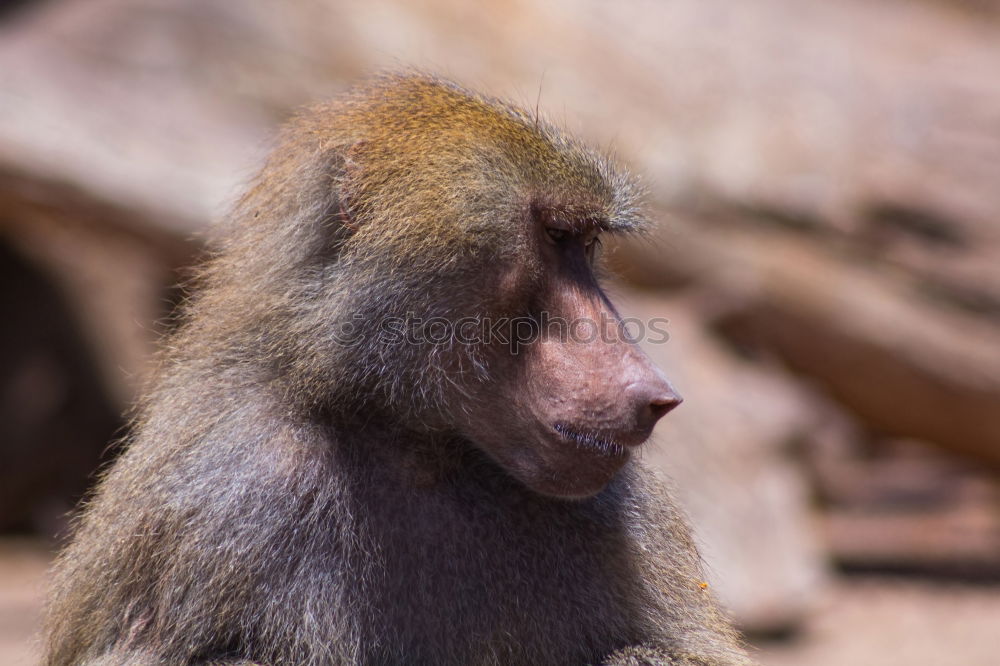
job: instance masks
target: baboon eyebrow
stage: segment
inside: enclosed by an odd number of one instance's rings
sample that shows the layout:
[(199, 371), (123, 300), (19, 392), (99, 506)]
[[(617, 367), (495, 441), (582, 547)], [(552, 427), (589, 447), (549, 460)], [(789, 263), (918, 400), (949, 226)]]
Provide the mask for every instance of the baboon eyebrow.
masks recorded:
[(554, 226), (575, 233), (581, 233), (595, 229), (601, 232), (613, 232), (619, 230), (602, 214), (596, 214), (592, 212), (585, 212), (570, 206), (546, 206), (535, 204), (532, 208), (532, 214), (535, 219), (548, 226)]

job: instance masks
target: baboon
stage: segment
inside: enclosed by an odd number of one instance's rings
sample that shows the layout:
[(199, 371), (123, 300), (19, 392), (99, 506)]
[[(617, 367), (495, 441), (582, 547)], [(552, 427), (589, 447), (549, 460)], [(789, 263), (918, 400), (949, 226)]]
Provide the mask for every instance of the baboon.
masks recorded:
[(549, 664), (747, 664), (746, 657), (707, 589), (688, 530), (668, 495), (632, 455), (678, 398), (664, 377), (625, 335), (572, 335), (552, 322), (622, 323), (594, 276), (600, 234), (626, 233), (643, 225), (638, 188), (624, 171), (531, 113), (421, 72), (384, 76), (291, 122), (256, 180), (221, 227), (180, 329), (167, 341), (153, 385), (140, 405), (125, 452), (103, 478), (77, 522), (74, 539), (57, 562), (47, 621), (47, 664)]

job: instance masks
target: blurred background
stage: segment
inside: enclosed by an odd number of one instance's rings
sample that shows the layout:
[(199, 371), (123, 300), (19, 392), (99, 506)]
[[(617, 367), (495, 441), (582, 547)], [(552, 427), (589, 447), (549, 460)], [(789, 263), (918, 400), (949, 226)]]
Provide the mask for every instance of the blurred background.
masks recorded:
[(646, 459), (673, 478), (696, 530), (716, 591), (749, 637), (755, 656), (765, 665), (996, 665), (1000, 621), (1000, 185), (1000, 2), (993, 0), (659, 0), (599, 1), (314, 0), (292, 3), (219, 0), (9, 0), (0, 4), (0, 582), (0, 664), (34, 664), (45, 569), (71, 509), (109, 454), (181, 293), (177, 286), (201, 251), (205, 227), (223, 213), (266, 152), (276, 127), (301, 105), (330, 97), (377, 70), (415, 65), (528, 106), (616, 154), (644, 178), (658, 231), (607, 252), (619, 279), (611, 286), (629, 316), (670, 318), (671, 341), (648, 348), (687, 399), (661, 426)]

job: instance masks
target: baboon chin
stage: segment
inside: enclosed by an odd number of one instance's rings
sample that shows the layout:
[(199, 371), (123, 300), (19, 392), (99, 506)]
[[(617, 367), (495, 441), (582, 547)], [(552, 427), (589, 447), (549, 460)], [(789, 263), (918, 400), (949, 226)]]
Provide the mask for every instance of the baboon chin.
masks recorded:
[(195, 282), (183, 324), (165, 345), (154, 384), (141, 402), (125, 451), (103, 478), (76, 522), (74, 537), (57, 562), (47, 618), (46, 664), (657, 664), (717, 665), (749, 663), (704, 585), (697, 553), (669, 493), (632, 457), (660, 418), (682, 401), (658, 368), (635, 346), (596, 278), (602, 238), (646, 225), (633, 181), (622, 169), (526, 110), (428, 75), (409, 73), (379, 77), (340, 100), (311, 109), (290, 123), (260, 174), (216, 233), (215, 251)]

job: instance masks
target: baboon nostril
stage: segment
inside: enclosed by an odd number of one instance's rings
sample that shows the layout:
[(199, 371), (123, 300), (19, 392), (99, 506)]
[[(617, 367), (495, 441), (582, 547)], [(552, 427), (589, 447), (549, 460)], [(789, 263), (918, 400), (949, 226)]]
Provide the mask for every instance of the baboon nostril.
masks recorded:
[(683, 397), (673, 393), (669, 393), (652, 399), (648, 406), (654, 423), (663, 416), (683, 402)]

